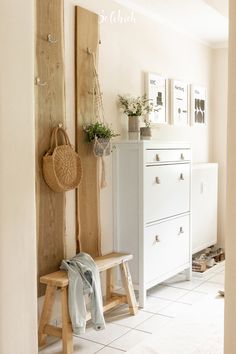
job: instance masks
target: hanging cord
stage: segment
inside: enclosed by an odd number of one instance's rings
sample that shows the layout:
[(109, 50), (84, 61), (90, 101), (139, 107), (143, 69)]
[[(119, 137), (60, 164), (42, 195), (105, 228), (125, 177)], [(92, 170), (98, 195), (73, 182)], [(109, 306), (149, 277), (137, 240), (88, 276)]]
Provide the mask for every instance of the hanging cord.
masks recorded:
[(104, 156), (102, 156), (101, 159), (102, 166), (101, 177), (101, 188), (103, 188), (107, 187), (106, 177), (105, 168), (105, 163)]
[[(94, 80), (93, 81), (93, 86), (92, 90), (93, 94), (93, 117), (94, 121), (99, 121), (103, 123), (104, 125), (105, 121), (105, 116), (101, 89), (96, 64), (96, 60), (95, 53), (88, 49), (88, 53), (91, 57), (92, 61), (92, 67)], [(106, 171), (105, 167), (104, 150), (101, 156), (101, 188), (105, 188), (107, 186), (106, 179)], [(97, 137), (95, 137), (95, 146), (99, 144)], [(98, 156), (94, 151), (96, 157)]]
[(105, 121), (105, 116), (103, 104), (101, 89), (99, 79), (97, 70), (96, 66), (96, 62), (95, 53), (88, 50), (88, 52), (90, 55), (92, 59), (93, 74), (94, 78), (93, 87), (93, 115), (96, 120), (98, 119), (104, 123)]

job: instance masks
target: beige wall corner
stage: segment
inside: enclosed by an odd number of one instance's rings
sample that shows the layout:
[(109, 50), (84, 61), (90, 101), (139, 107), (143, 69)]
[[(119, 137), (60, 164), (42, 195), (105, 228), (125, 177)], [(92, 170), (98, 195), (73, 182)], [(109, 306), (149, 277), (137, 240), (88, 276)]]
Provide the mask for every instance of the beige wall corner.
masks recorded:
[(2, 0), (0, 4), (0, 41), (1, 45), (0, 70), (0, 162), (1, 169), (0, 178), (0, 309), (0, 353), (9, 354), (38, 354), (37, 341), (36, 282), (36, 241), (35, 218), (35, 186), (34, 107), (34, 1), (28, 0), (18, 2), (14, 0)]
[(226, 291), (225, 304), (225, 354), (232, 354), (236, 352), (236, 338), (235, 334), (236, 316), (236, 256), (235, 258), (236, 250), (236, 156), (235, 152), (236, 148), (236, 118), (236, 68), (235, 64), (236, 60), (236, 4), (235, 0), (230, 0), (230, 7), (229, 11), (230, 17), (229, 55), (229, 102), (228, 131), (227, 162), (227, 226), (226, 249), (227, 258), (226, 259), (226, 284), (225, 293)]
[(211, 161), (219, 163), (218, 201), (218, 245), (221, 247), (225, 247), (226, 228), (226, 180), (227, 158), (227, 104), (228, 94), (227, 96), (228, 88), (228, 48), (212, 49), (212, 66), (211, 93), (210, 97), (212, 110), (211, 139), (212, 144), (211, 148)]

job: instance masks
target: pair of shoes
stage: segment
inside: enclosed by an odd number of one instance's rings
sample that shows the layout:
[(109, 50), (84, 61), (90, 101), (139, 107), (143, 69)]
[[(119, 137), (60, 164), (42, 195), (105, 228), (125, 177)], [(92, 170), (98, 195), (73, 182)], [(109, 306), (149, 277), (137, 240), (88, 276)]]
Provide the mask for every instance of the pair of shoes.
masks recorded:
[(225, 293), (225, 291), (223, 290), (219, 290), (218, 292), (220, 296), (224, 297)]

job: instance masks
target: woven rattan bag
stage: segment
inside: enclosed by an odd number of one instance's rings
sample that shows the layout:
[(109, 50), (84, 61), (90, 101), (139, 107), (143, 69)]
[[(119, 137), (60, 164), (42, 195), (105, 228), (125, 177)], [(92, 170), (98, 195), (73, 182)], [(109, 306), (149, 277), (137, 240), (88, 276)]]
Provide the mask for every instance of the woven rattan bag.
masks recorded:
[[(80, 157), (78, 155), (74, 150), (70, 143), (69, 138), (65, 130), (61, 127), (53, 128), (51, 139), (51, 143), (49, 149), (43, 158), (43, 172), (44, 178), (49, 187), (55, 192), (62, 192), (71, 190), (75, 188), (79, 185), (82, 175), (82, 169)], [(58, 145), (58, 137), (60, 133), (64, 142), (62, 145)]]

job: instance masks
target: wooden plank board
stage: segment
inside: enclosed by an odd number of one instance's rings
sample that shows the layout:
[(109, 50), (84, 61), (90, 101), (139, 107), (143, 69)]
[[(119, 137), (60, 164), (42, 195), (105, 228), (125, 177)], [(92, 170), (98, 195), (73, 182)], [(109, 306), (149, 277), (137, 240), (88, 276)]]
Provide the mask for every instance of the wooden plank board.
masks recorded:
[(133, 255), (129, 254), (117, 253), (111, 253), (104, 256), (98, 257), (97, 256), (94, 260), (99, 270), (99, 272), (101, 272), (119, 265), (120, 264), (124, 262), (128, 262), (128, 261), (133, 259)]
[[(133, 259), (133, 255), (128, 254), (116, 253), (112, 253), (105, 256), (98, 257), (94, 259), (95, 262), (98, 268), (99, 272), (102, 272), (108, 269), (110, 269), (130, 260)], [(63, 270), (59, 270), (59, 271), (54, 272), (41, 277), (40, 280), (41, 283), (51, 285), (51, 286), (66, 287), (68, 284), (68, 275), (67, 271)]]
[[(36, 192), (37, 214), (37, 232), (38, 254), (38, 277), (57, 270), (64, 255), (65, 204), (65, 198), (64, 193), (53, 193), (44, 181), (42, 173), (42, 157), (49, 146), (51, 130), (55, 126), (65, 121), (65, 90), (64, 67), (64, 7), (63, 0), (36, 0), (36, 7), (37, 16), (36, 25), (36, 77), (40, 78), (41, 82), (47, 82), (45, 86), (35, 85), (36, 109)], [(45, 290), (44, 286), (38, 282), (38, 295), (43, 295)], [(56, 43), (50, 43), (47, 39), (48, 34), (51, 34)]]
[(55, 301), (56, 289), (54, 286), (49, 286), (51, 285), (47, 286), (45, 298), (40, 321), (38, 335), (39, 346), (45, 345), (46, 343), (45, 327), (50, 320), (51, 315), (54, 301)]
[(101, 232), (100, 227), (100, 199), (99, 176), (99, 161), (94, 155), (92, 149), (92, 144), (85, 142), (85, 135), (83, 131), (83, 125), (93, 121), (93, 96), (91, 95), (93, 78), (92, 65), (92, 58), (87, 52), (87, 48), (98, 55), (99, 36), (98, 15), (95, 14), (80, 7), (76, 7), (76, 118), (77, 146), (79, 154), (81, 158), (83, 171), (83, 177), (77, 192), (77, 252), (81, 251), (89, 253), (93, 258), (101, 254), (100, 236)]

